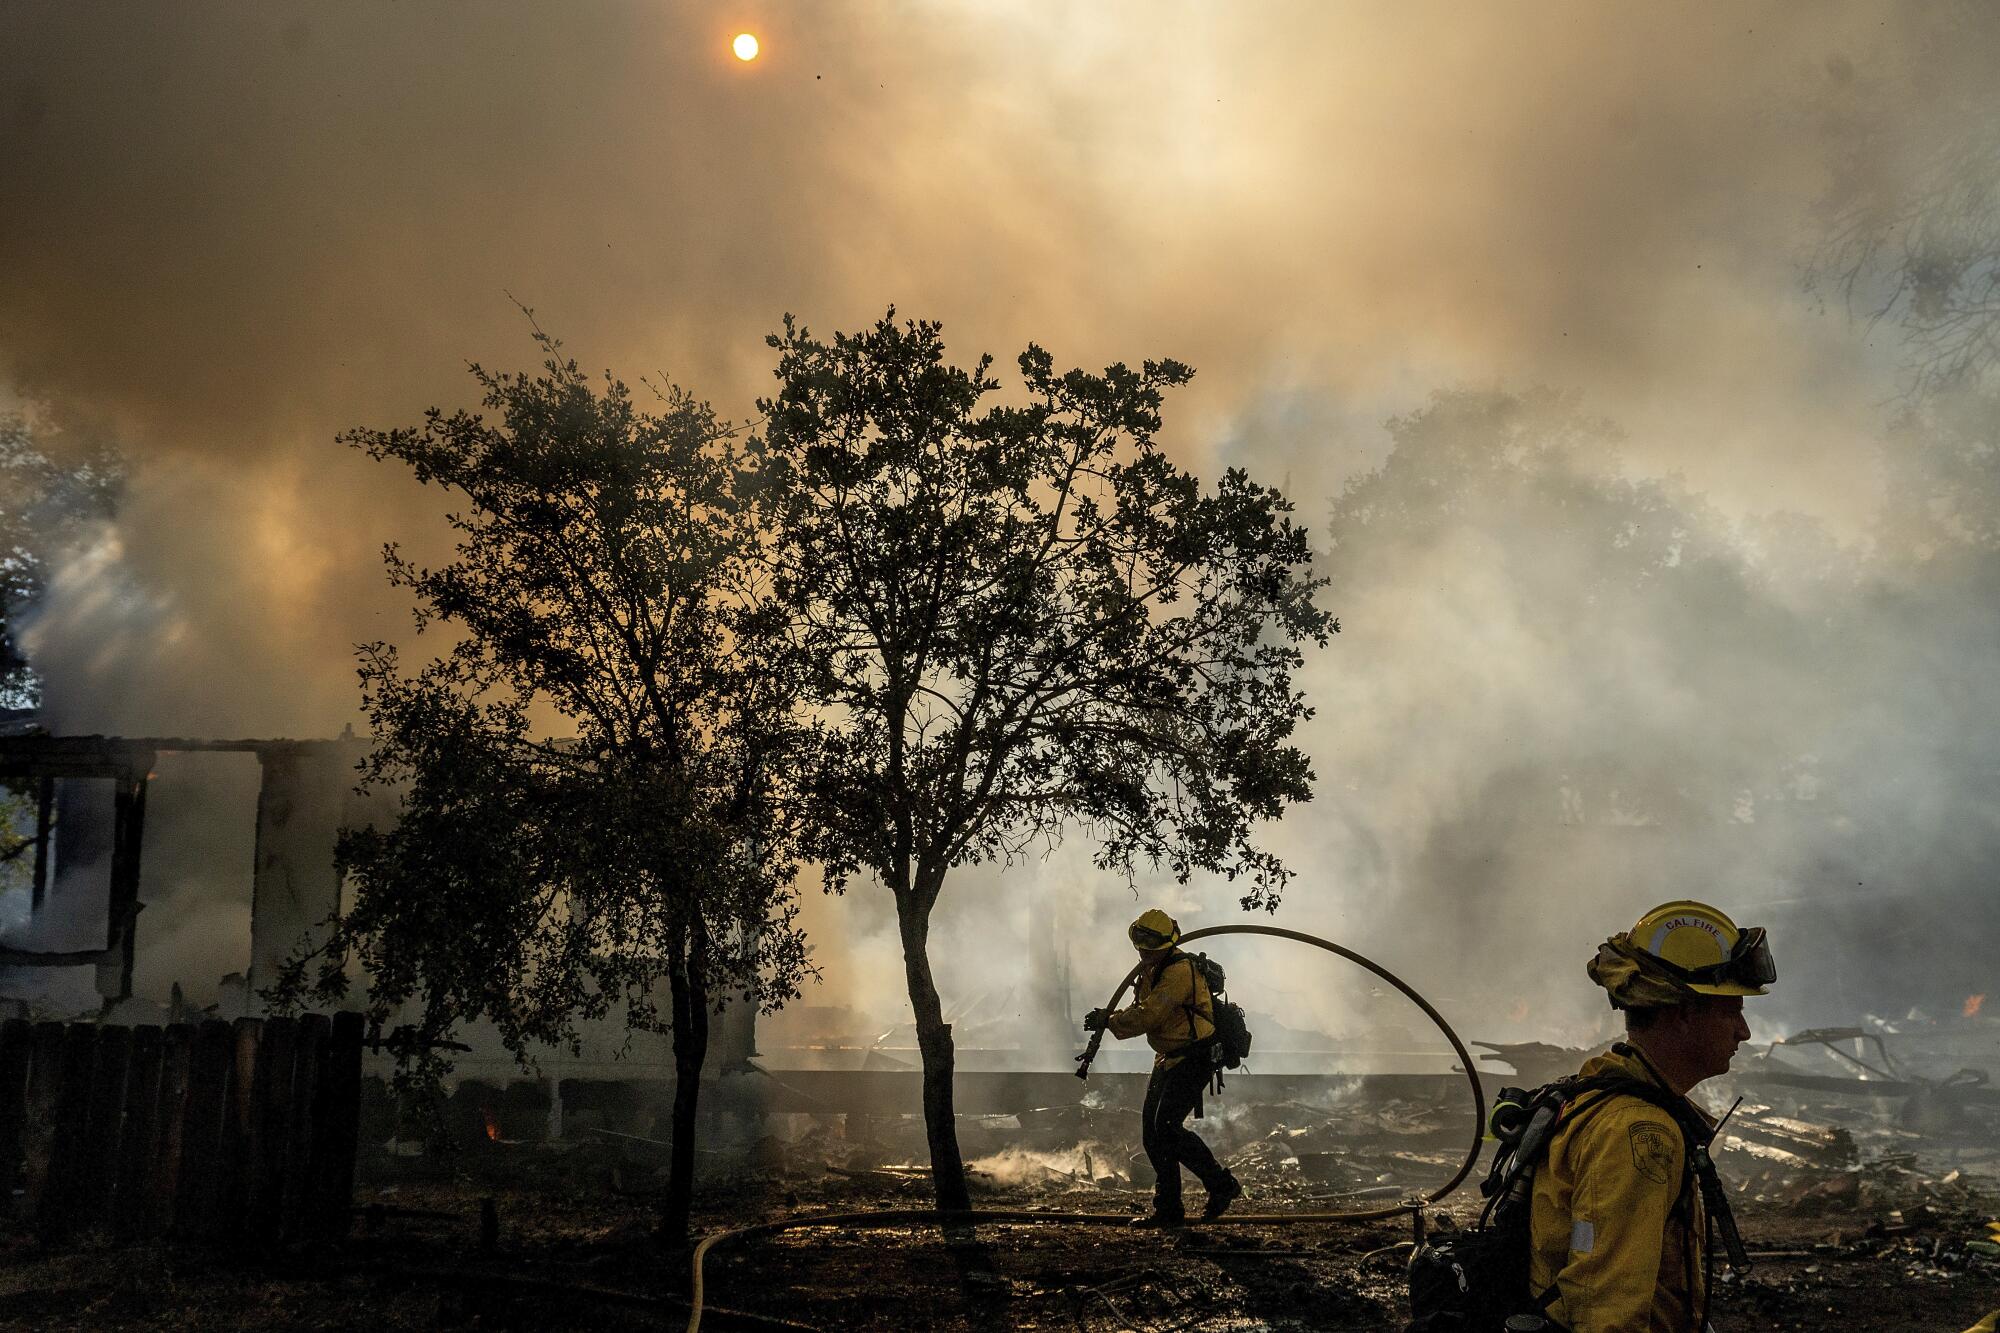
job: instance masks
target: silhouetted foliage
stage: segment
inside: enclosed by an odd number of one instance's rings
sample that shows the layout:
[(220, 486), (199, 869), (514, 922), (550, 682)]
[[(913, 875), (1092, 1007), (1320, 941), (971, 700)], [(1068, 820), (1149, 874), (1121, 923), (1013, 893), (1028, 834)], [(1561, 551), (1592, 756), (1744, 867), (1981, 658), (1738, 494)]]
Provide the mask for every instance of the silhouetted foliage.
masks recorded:
[[(0, 415), (0, 709), (37, 707), (43, 683), (28, 660), (19, 637), (20, 618), (43, 597), (52, 559), (88, 522), (110, 516), (123, 481), (122, 463), (115, 449), (94, 438), (65, 435), (49, 427), (38, 432), (22, 415)], [(23, 780), (0, 783), (0, 888), (12, 888), (27, 882), (34, 843), (35, 802), (32, 784)]]
[[(461, 634), (451, 653), (407, 674), (388, 644), (364, 646), (359, 671), (376, 741), (364, 782), (401, 798), (397, 823), (346, 832), (338, 856), (354, 895), (312, 977), (320, 995), (340, 995), (349, 962), (366, 969), (370, 1012), (386, 1019), (412, 1004), (420, 1037), (443, 1039), (468, 1018), (486, 1018), (520, 1057), (536, 1042), (578, 1048), (581, 1021), (623, 1016), (632, 1029), (671, 1031), (677, 1072), (671, 1174), (662, 1231), (676, 1241), (686, 1234), (697, 1096), (711, 1009), (747, 987), (767, 1008), (793, 996), (809, 962), (794, 917), (795, 830), (783, 787), (811, 739), (793, 707), (801, 672), (760, 613), (761, 550), (746, 495), (753, 482), (709, 408), (669, 388), (657, 413), (637, 411), (622, 383), (593, 384), (538, 331), (547, 359), (539, 377), (473, 371), (497, 420), (431, 410), (420, 429), (350, 431), (343, 440), (464, 497), (456, 559), (438, 569), (418, 568), (389, 548), (391, 581), (414, 592), (419, 626), (442, 620)], [(299, 959), (283, 989), (304, 994), (307, 960)], [(436, 1072), (440, 1061), (426, 1054), (410, 1066), (414, 1077)]]
[(67, 438), (56, 432), (37, 432), (22, 415), (0, 415), (0, 707), (31, 707), (39, 700), (40, 688), (17, 636), (19, 616), (42, 597), (53, 553), (87, 521), (109, 517), (123, 482), (123, 468), (116, 450), (98, 440)]
[(1871, 321), (1891, 320), (1906, 338), (1907, 387), (1913, 400), (1974, 385), (2000, 364), (2000, 124), (1993, 71), (2000, 67), (2000, 15), (1987, 3), (1959, 3), (1914, 9), (1901, 17), (1917, 29), (1902, 63), (1832, 61), (1821, 106), (1831, 153), (1829, 184), (1819, 202), (1820, 242), (1807, 273), (1810, 287), (1831, 289)]
[(1207, 493), (1156, 447), (1163, 394), (1192, 374), (1174, 361), (1057, 372), (1048, 353), (1032, 345), (1018, 360), (1025, 393), (1018, 406), (984, 402), (1000, 388), (984, 358), (970, 371), (947, 364), (937, 323), (896, 321), (893, 312), (866, 331), (823, 343), (787, 319), (764, 434), (751, 445), (769, 466), (778, 569), (773, 591), (794, 616), (818, 667), (809, 686), (831, 729), (806, 793), (831, 888), (865, 871), (894, 895), (924, 1071), (925, 1108), (937, 1199), (947, 1209), (968, 1206), (951, 1107), (952, 1046), (926, 952), (930, 915), (953, 867), (1007, 857), (1074, 826), (1090, 832), (1106, 869), (1163, 866), (1182, 879), (1199, 870), (1245, 880), (1244, 906), (1274, 908), (1288, 872), (1252, 839), (1257, 824), (1310, 797), (1312, 773), (1290, 734), (1309, 709), (1289, 682), (1304, 643), (1324, 643), (1336, 623), (1315, 605), (1308, 540), (1282, 496), (1231, 470)]

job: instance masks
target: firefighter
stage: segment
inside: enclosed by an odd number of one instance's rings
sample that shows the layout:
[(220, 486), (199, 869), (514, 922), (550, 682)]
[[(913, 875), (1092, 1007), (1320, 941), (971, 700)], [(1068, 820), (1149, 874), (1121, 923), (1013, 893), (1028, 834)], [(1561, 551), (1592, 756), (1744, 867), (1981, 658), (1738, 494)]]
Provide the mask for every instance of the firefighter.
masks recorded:
[(1542, 1295), (1550, 1320), (1571, 1333), (1679, 1333), (1704, 1327), (1710, 1281), (1708, 1217), (1690, 1162), (1703, 1164), (1714, 1121), (1685, 1098), (1694, 1085), (1726, 1072), (1739, 1045), (1751, 1036), (1742, 1016), (1744, 996), (1761, 995), (1777, 976), (1762, 928), (1739, 929), (1721, 910), (1686, 900), (1663, 904), (1602, 945), (1586, 971), (1625, 1016), (1627, 1038), (1583, 1065), (1583, 1077), (1622, 1076), (1661, 1090), (1656, 1100), (1629, 1092), (1607, 1096), (1558, 1124), (1548, 1157), (1534, 1181), (1531, 1208), (1530, 1291)]
[(1185, 1219), (1180, 1171), (1184, 1164), (1208, 1189), (1202, 1218), (1217, 1219), (1244, 1190), (1236, 1178), (1218, 1162), (1207, 1144), (1184, 1123), (1192, 1113), (1199, 1118), (1203, 1093), (1215, 1072), (1204, 1044), (1214, 1033), (1212, 998), (1194, 960), (1175, 949), (1181, 938), (1177, 923), (1157, 907), (1144, 912), (1129, 926), (1128, 937), (1142, 958), (1131, 1006), (1114, 1011), (1095, 1009), (1085, 1016), (1084, 1028), (1125, 1039), (1144, 1034), (1156, 1054), (1142, 1110), (1142, 1142), (1155, 1176), (1153, 1210), (1130, 1224), (1139, 1227), (1178, 1227)]

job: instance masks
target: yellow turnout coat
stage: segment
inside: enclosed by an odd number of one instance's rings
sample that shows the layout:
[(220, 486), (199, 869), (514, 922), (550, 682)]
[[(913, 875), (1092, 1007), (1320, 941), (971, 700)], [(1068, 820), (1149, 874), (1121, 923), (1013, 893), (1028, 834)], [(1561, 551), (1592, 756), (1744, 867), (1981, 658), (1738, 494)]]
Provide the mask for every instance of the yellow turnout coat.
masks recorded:
[[(1670, 1114), (1637, 1096), (1613, 1095), (1590, 1107), (1584, 1094), (1578, 1119), (1559, 1126), (1545, 1162), (1535, 1176), (1531, 1206), (1530, 1292), (1540, 1295), (1554, 1282), (1560, 1294), (1547, 1310), (1550, 1317), (1572, 1333), (1686, 1333), (1703, 1307), (1705, 1216), (1697, 1186), (1686, 1173), (1684, 1136)], [(1664, 1086), (1632, 1048), (1621, 1045), (1584, 1063), (1581, 1075), (1617, 1074)]]
[(1135, 1003), (1108, 1015), (1108, 1029), (1115, 1038), (1124, 1039), (1144, 1033), (1156, 1054), (1154, 1067), (1164, 1070), (1180, 1063), (1183, 1048), (1214, 1035), (1212, 1000), (1207, 985), (1191, 957), (1177, 954), (1158, 968), (1142, 969), (1134, 984)]

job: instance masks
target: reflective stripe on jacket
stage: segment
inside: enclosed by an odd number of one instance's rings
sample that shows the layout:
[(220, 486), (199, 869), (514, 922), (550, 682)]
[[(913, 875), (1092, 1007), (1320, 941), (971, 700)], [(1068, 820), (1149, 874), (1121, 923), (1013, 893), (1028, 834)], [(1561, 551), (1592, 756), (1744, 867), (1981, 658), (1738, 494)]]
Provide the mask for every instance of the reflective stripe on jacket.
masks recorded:
[[(1539, 1295), (1554, 1282), (1561, 1292), (1547, 1313), (1571, 1333), (1686, 1333), (1701, 1308), (1706, 1221), (1697, 1186), (1686, 1176), (1684, 1135), (1669, 1113), (1637, 1096), (1612, 1094), (1593, 1107), (1588, 1093), (1578, 1100), (1581, 1116), (1560, 1126), (1534, 1182), (1531, 1209), (1530, 1291)], [(1581, 1075), (1618, 1074), (1657, 1085), (1661, 1084), (1642, 1059), (1615, 1050), (1586, 1061)]]
[(1113, 1036), (1121, 1039), (1146, 1034), (1149, 1046), (1156, 1052), (1155, 1067), (1168, 1069), (1180, 1062), (1182, 1050), (1192, 1042), (1202, 1041), (1214, 1034), (1212, 999), (1206, 983), (1191, 957), (1175, 953), (1158, 968), (1143, 969), (1134, 983), (1135, 1004), (1110, 1013), (1107, 1026)]

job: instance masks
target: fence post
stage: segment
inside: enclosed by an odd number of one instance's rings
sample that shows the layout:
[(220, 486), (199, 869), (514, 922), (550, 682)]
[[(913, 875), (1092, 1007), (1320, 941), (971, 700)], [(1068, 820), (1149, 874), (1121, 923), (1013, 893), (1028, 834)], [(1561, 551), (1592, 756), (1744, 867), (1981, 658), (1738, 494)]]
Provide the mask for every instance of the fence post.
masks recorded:
[(0, 1024), (0, 1188), (5, 1190), (6, 1205), (0, 1212), (11, 1211), (15, 1187), (23, 1180), (24, 1152), (23, 1133), (26, 1120), (29, 1070), (33, 1051), (33, 1027), (23, 1019), (12, 1019)]
[(164, 1029), (155, 1115), (155, 1148), (150, 1161), (146, 1181), (147, 1200), (141, 1233), (149, 1237), (164, 1237), (173, 1230), (189, 1112), (190, 1078), (196, 1034), (193, 1024), (175, 1024)]
[(248, 1136), (243, 1157), (245, 1167), (244, 1220), (247, 1229), (245, 1239), (253, 1244), (264, 1245), (276, 1239), (281, 1228), (285, 1170), (286, 1132), (291, 1100), (296, 1024), (294, 1019), (280, 1017), (264, 1019), (255, 1062), (255, 1079), (249, 1104)]
[(115, 1237), (128, 1240), (144, 1234), (150, 1197), (147, 1186), (150, 1164), (157, 1154), (158, 1123), (156, 1118), (163, 1050), (162, 1029), (156, 1025), (140, 1025), (131, 1031), (119, 1146), (115, 1164), (110, 1223)]
[(315, 1167), (313, 1179), (312, 1227), (317, 1238), (328, 1240), (344, 1237), (350, 1227), (354, 1169), (357, 1146), (364, 1024), (362, 1014), (346, 1011), (333, 1014), (323, 1070), (315, 1096)]
[(215, 1235), (235, 1240), (243, 1236), (257, 1185), (254, 1146), (257, 1086), (264, 1059), (262, 1044), (264, 1020), (246, 1017), (234, 1021), (229, 1095), (226, 1100), (221, 1141), (222, 1197)]
[(70, 1236), (82, 1207), (82, 1188), (85, 1174), (82, 1150), (88, 1122), (91, 1083), (98, 1030), (93, 1024), (75, 1023), (61, 1028), (60, 1084), (54, 1100), (53, 1125), (46, 1176), (40, 1200), (38, 1232), (43, 1243), (59, 1243)]
[(80, 1231), (94, 1231), (109, 1225), (116, 1178), (132, 1033), (129, 1027), (99, 1025), (91, 1071), (75, 1222)]
[(207, 1238), (217, 1233), (226, 1195), (224, 1131), (231, 1091), (235, 1039), (228, 1022), (212, 1020), (203, 1022), (195, 1034), (192, 1049), (176, 1193), (175, 1232), (185, 1238)]
[(297, 1020), (294, 1041), (293, 1079), (286, 1119), (286, 1148), (284, 1160), (281, 1238), (290, 1241), (312, 1234), (315, 1205), (313, 1186), (317, 1159), (321, 1152), (318, 1120), (319, 1089), (323, 1076), (331, 1024), (324, 1014), (305, 1014)]
[(38, 1221), (52, 1160), (65, 1045), (65, 1029), (60, 1023), (48, 1022), (36, 1024), (32, 1032), (21, 1141), (23, 1203), (19, 1218)]

